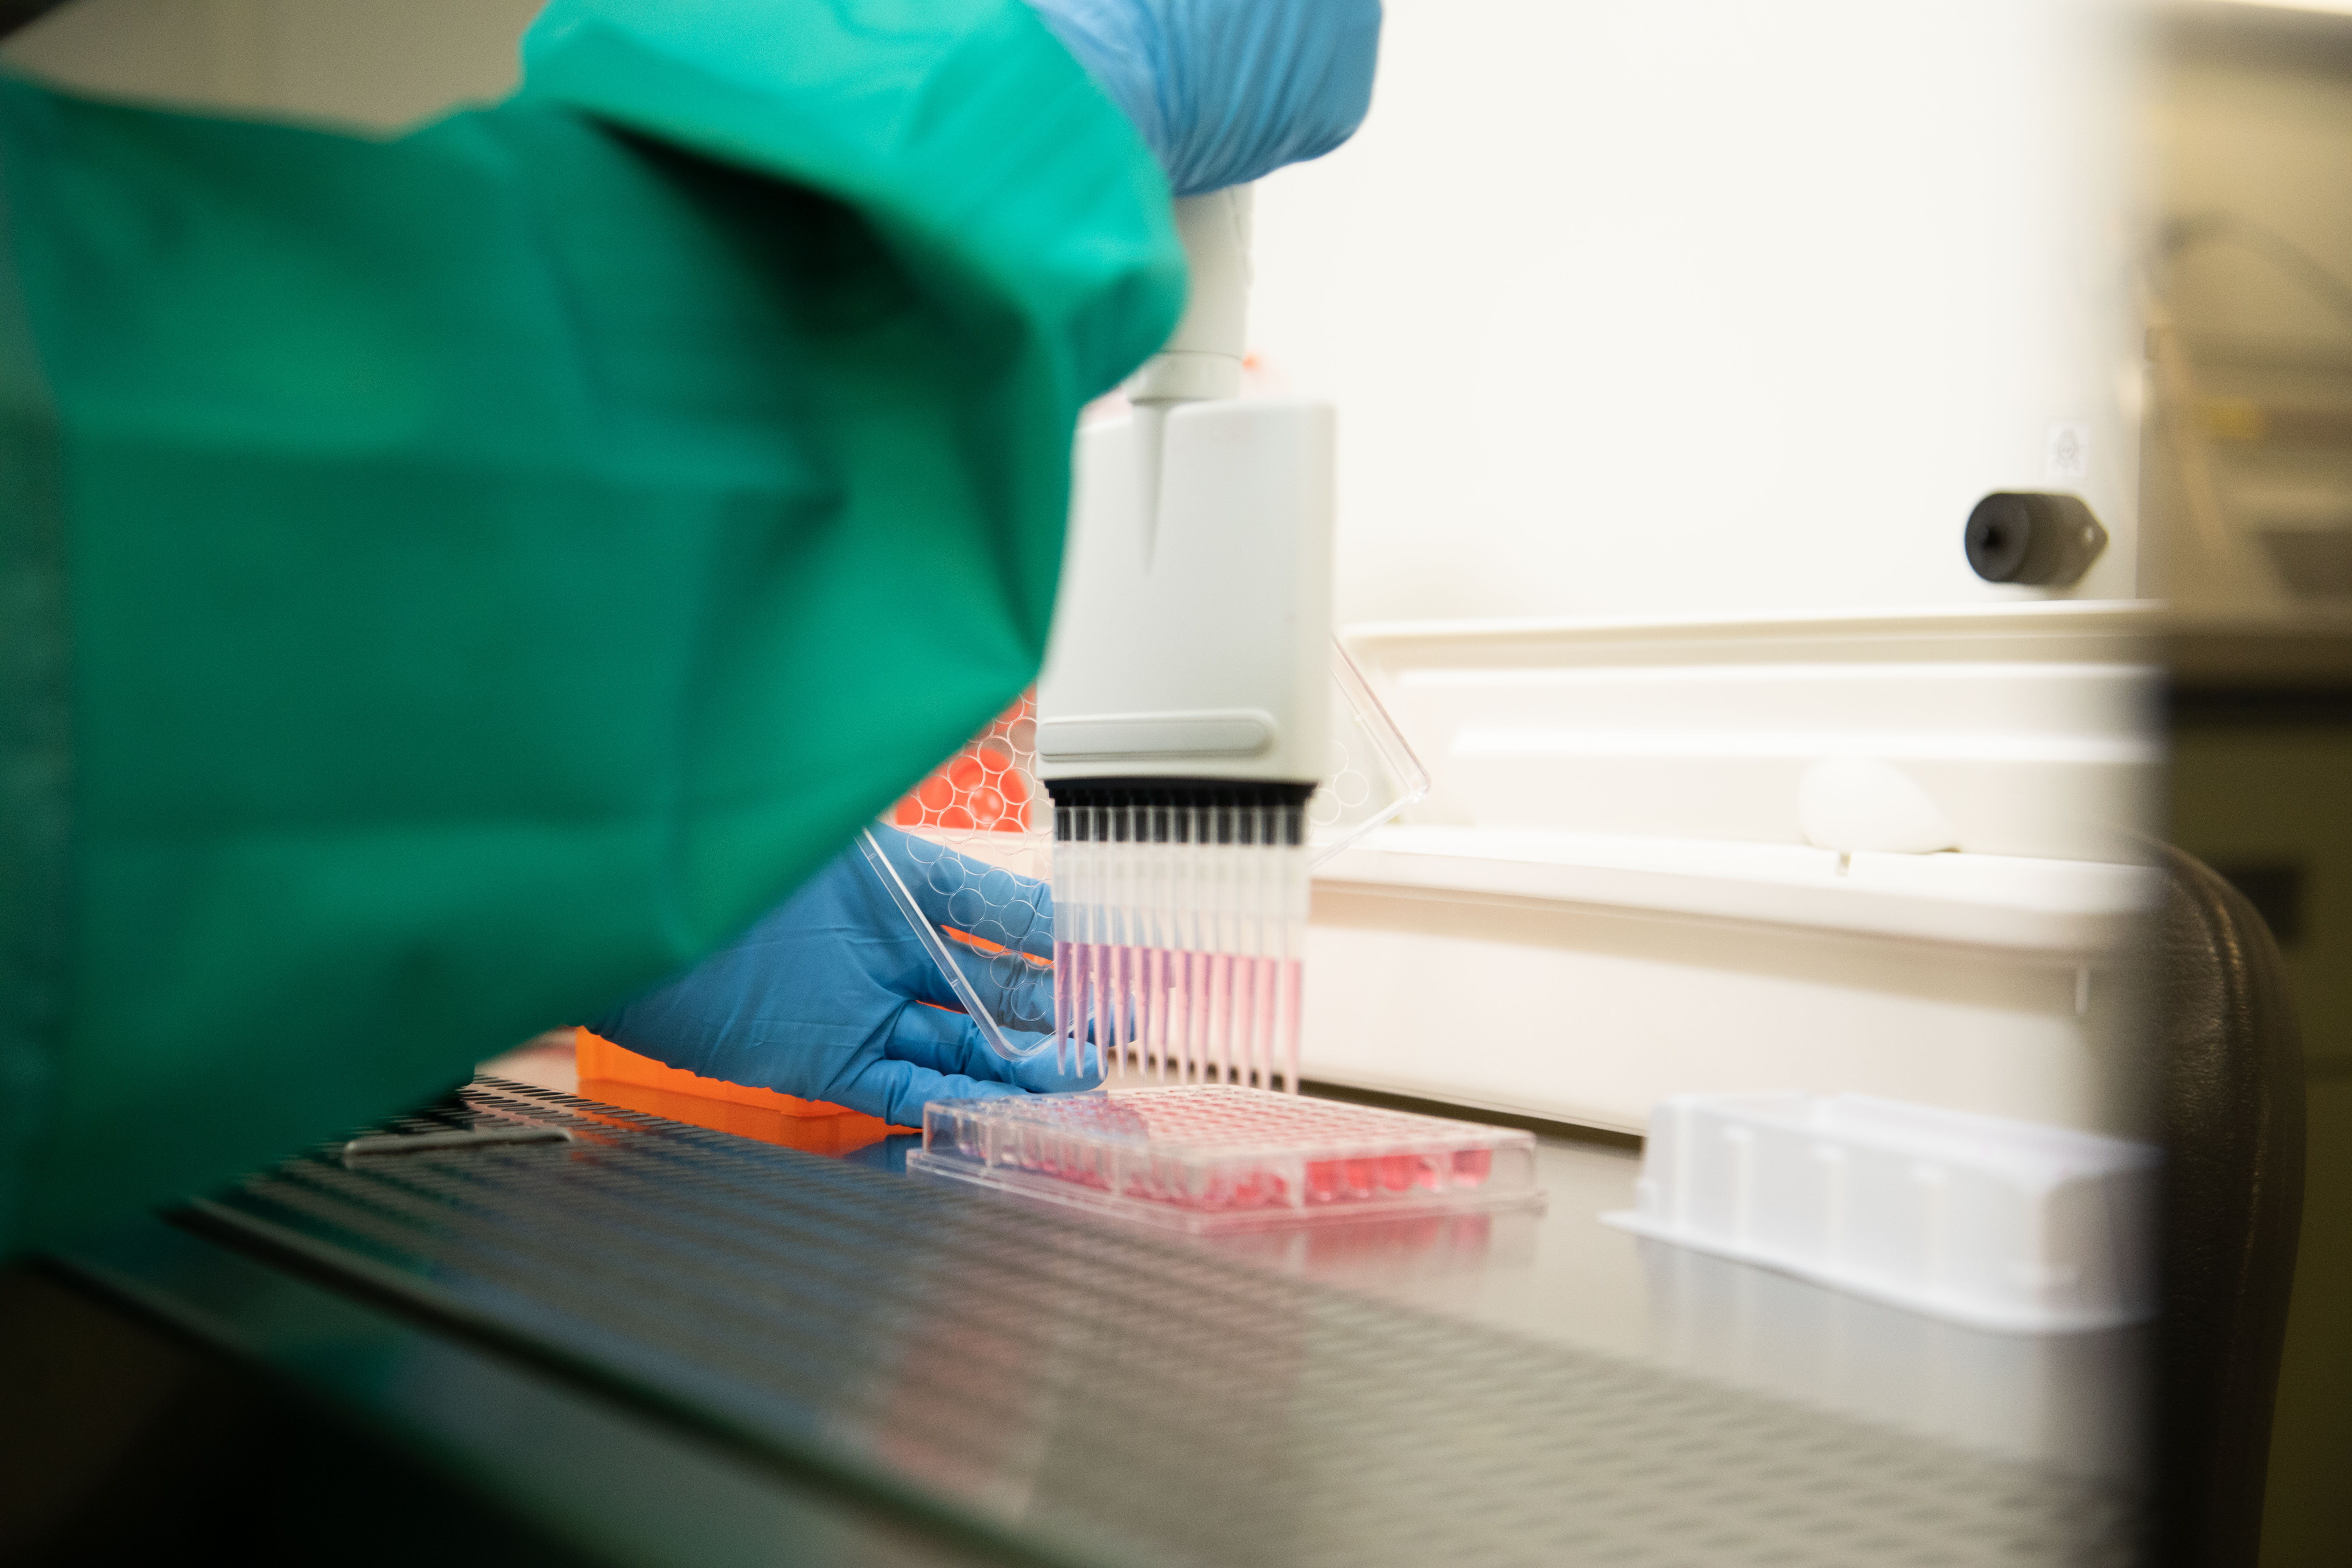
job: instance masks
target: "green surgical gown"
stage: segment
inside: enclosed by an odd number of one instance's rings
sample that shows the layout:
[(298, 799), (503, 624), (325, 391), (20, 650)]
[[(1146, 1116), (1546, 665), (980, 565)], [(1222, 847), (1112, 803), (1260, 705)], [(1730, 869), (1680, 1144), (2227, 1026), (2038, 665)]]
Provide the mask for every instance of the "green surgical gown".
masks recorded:
[(708, 952), (782, 896), (1034, 678), (1058, 572), (1075, 414), (1165, 339), (1184, 292), (1165, 183), (1121, 115), (1017, 0), (559, 0), (526, 40), (524, 88), (511, 100), (385, 140), (165, 112), (0, 82), (0, 1251), (36, 1245), (213, 1183), (425, 1096), (531, 1032), (583, 1017)]

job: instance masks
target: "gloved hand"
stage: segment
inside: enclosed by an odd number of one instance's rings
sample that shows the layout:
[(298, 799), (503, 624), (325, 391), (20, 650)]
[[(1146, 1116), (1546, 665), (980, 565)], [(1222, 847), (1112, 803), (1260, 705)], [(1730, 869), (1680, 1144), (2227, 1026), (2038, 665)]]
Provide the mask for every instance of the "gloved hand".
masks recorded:
[(1381, 0), (1029, 0), (1033, 7), (1126, 114), (1162, 164), (1176, 196), (1192, 195), (1254, 180), (1289, 163), (1316, 158), (1339, 146), (1357, 129), (1369, 108), (1381, 16)]
[[(953, 991), (859, 848), (853, 845), (736, 942), (688, 972), (588, 1025), (592, 1031), (629, 1049), (698, 1074), (842, 1105), (902, 1125), (919, 1126), (926, 1100), (1091, 1088), (1099, 1079), (1058, 1071), (1050, 1047), (1020, 1063), (1004, 1061), (987, 1046), (974, 1020), (958, 1007)], [(983, 894), (1007, 946), (1045, 960), (1052, 955), (1053, 917), (1049, 888), (878, 826), (874, 837), (932, 923), (967, 929), (951, 898)], [(1043, 966), (997, 963), (950, 940), (948, 946), (983, 1002), (999, 1017), (1050, 1018), (1052, 971)], [(1018, 1047), (1040, 1044), (1045, 1035), (1006, 1032)]]

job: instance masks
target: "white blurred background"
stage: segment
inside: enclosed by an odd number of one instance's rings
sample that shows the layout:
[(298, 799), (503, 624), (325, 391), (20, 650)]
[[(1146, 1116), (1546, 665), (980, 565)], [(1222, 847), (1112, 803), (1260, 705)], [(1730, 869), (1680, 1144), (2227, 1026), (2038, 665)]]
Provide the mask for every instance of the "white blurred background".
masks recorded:
[(1976, 500), (1997, 488), (2066, 489), (2084, 496), (2116, 540), (2071, 597), (2129, 597), (2137, 592), (2135, 504), (2142, 357), (2134, 300), (2132, 92), (2139, 66), (2137, 8), (2100, 0), (1817, 0), (1766, 5), (1716, 0), (1603, 5), (1528, 0), (1391, 0), (1374, 112), (1354, 142), (1261, 184), (1253, 334), (1273, 383), (1338, 398), (1342, 408), (1340, 619), (1643, 615), (1995, 603), (2048, 594), (1980, 582), (1963, 559), (1960, 531)]

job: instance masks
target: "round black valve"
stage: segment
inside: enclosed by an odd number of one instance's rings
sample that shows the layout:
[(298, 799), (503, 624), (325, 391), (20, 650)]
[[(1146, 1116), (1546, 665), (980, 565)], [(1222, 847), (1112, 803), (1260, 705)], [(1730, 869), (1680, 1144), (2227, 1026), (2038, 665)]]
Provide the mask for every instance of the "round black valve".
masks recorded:
[(2106, 545), (2108, 535), (2085, 503), (2072, 494), (2036, 492), (1997, 492), (1985, 496), (1973, 509), (1965, 529), (1964, 544), (1969, 564), (1981, 578), (1995, 583), (2062, 586), (2076, 582)]

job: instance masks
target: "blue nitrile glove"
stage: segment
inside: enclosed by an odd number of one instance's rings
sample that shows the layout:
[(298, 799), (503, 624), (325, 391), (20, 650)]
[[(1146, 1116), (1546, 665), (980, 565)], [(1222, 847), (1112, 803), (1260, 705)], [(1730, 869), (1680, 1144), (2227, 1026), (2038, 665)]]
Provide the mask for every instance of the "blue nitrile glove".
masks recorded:
[[(918, 1126), (928, 1100), (1092, 1088), (1098, 1078), (1058, 1072), (1050, 1047), (1020, 1063), (1004, 1061), (987, 1046), (971, 1016), (958, 1009), (953, 991), (859, 848), (853, 845), (736, 942), (687, 973), (588, 1025), (592, 1031), (631, 1050), (703, 1076), (842, 1105), (902, 1125)], [(1052, 953), (1052, 904), (1049, 888), (877, 826), (874, 837), (934, 925), (954, 925), (957, 914), (940, 887), (982, 889), (994, 906), (992, 928), (1013, 939), (1004, 944), (1048, 960)], [(999, 1016), (1051, 1017), (1051, 970), (1000, 963), (951, 941), (949, 945), (981, 998)], [(1034, 1045), (1045, 1036), (1007, 1032), (1015, 1046)], [(943, 860), (956, 877), (932, 877), (929, 867)]]
[(1318, 157), (1342, 144), (1361, 122), (1370, 104), (1381, 16), (1381, 0), (1029, 0), (1051, 29), (1124, 111), (1165, 169), (1175, 195), (1194, 195), (1255, 180), (1287, 164)]

